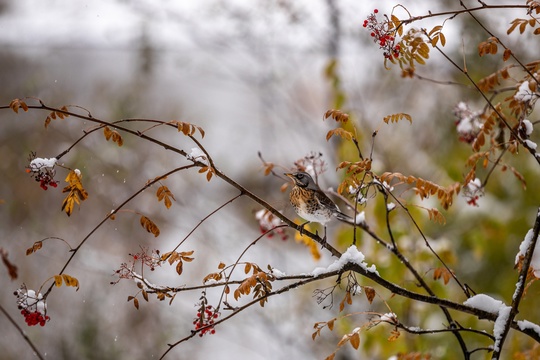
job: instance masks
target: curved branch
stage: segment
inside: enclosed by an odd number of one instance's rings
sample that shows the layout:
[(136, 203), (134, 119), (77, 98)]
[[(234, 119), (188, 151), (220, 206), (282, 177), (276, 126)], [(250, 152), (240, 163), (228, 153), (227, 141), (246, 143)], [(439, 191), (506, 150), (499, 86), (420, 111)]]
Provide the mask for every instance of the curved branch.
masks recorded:
[(36, 356), (41, 360), (45, 360), (44, 356), (42, 355), (27, 335), (26, 333), (9, 314), (4, 308), (1, 304), (0, 306), (0, 310), (6, 317), (17, 330), (28, 344), (31, 348), (33, 351), (35, 356)]

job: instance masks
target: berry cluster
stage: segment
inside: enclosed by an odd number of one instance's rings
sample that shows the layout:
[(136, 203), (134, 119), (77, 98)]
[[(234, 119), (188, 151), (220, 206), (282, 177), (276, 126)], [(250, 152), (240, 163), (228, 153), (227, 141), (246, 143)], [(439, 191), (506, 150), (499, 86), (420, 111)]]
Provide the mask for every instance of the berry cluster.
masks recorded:
[(28, 167), (26, 168), (26, 172), (31, 174), (31, 175), (36, 181), (40, 183), (40, 187), (44, 190), (47, 190), (49, 186), (56, 188), (58, 184), (58, 182), (54, 180), (55, 172), (54, 167), (56, 163), (56, 158), (47, 159), (37, 158), (35, 157), (36, 153), (31, 153), (29, 159), (30, 163)]
[(140, 261), (141, 270), (141, 274), (144, 270), (144, 266), (148, 267), (152, 272), (157, 267), (161, 266), (161, 260), (159, 250), (152, 250), (150, 253), (148, 248), (140, 246), (141, 251), (135, 254), (128, 254), (133, 259), (128, 263), (125, 262), (121, 264), (119, 269), (115, 270), (114, 275), (119, 277), (116, 281), (113, 281), (109, 284), (113, 285), (117, 284), (121, 279), (142, 279), (140, 275), (135, 271), (135, 267)]
[(50, 318), (48, 315), (44, 315), (37, 311), (31, 312), (25, 309), (23, 309), (22, 311), (21, 309), (21, 313), (25, 318), (25, 322), (26, 322), (28, 326), (34, 326), (38, 324), (43, 327), (46, 323), (46, 322), (50, 320)]
[(482, 184), (480, 179), (476, 178), (467, 184), (463, 189), (463, 195), (467, 200), (467, 204), (473, 206), (479, 206), (478, 201), (484, 194), (484, 188)]
[(47, 314), (47, 308), (45, 300), (41, 293), (36, 294), (35, 290), (28, 290), (24, 284), (20, 288), (15, 291), (14, 294), (17, 298), (17, 304), (20, 311), (21, 309), (21, 315), (23, 315), (28, 326), (33, 326), (38, 325), (43, 326), (51, 319)]
[(193, 322), (196, 331), (202, 329), (199, 334), (200, 338), (206, 334), (215, 334), (215, 329), (213, 325), (216, 318), (218, 318), (220, 313), (210, 305), (207, 305), (203, 302), (199, 308), (197, 313), (197, 317), (196, 317)]
[(364, 20), (363, 27), (371, 31), (370, 35), (373, 38), (374, 42), (379, 44), (380, 48), (384, 50), (383, 54), (386, 59), (398, 58), (400, 55), (401, 48), (399, 44), (395, 44), (394, 31), (390, 29), (388, 18), (386, 21), (380, 22), (377, 18), (378, 9), (374, 9), (373, 13), (368, 16), (366, 20)]
[(473, 112), (466, 103), (460, 102), (454, 108), (453, 112), (456, 117), (456, 121), (455, 122), (460, 141), (470, 144), (475, 140), (479, 133), (482, 127), (482, 123), (480, 117), (482, 113), (481, 111)]
[[(255, 218), (259, 221), (259, 225), (261, 233), (265, 233), (270, 230), (281, 224), (282, 222), (281, 220), (269, 211), (265, 209), (261, 209), (255, 213)], [(286, 240), (288, 237), (285, 231), (285, 228), (281, 227), (274, 230), (266, 235), (270, 238), (274, 236), (274, 232), (280, 235), (282, 240)]]
[(158, 250), (153, 249), (150, 253), (149, 248), (140, 246), (141, 251), (135, 254), (128, 254), (133, 258), (133, 262), (136, 263), (140, 261), (142, 266), (147, 266), (152, 272), (157, 267), (161, 266), (161, 258)]

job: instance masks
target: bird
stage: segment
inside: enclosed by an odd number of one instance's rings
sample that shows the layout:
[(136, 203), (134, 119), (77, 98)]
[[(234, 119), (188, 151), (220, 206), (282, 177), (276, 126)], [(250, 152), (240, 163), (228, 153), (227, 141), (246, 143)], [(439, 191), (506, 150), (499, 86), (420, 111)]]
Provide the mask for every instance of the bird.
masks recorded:
[(311, 222), (316, 222), (322, 224), (325, 232), (323, 241), (326, 241), (326, 224), (335, 218), (342, 221), (349, 222), (354, 221), (351, 217), (341, 212), (339, 208), (319, 187), (307, 172), (301, 171), (299, 172), (283, 173), (294, 181), (294, 186), (289, 195), (291, 204), (298, 215), (308, 221), (301, 225), (300, 233), (301, 235), (305, 225)]

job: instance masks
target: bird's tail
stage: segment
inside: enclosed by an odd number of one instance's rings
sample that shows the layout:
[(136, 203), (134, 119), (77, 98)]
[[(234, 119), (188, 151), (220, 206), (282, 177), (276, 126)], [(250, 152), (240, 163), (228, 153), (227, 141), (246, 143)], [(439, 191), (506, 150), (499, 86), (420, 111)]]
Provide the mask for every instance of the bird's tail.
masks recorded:
[(339, 220), (343, 222), (349, 223), (350, 224), (354, 224), (354, 219), (348, 215), (338, 211), (338, 212), (335, 213), (335, 217)]

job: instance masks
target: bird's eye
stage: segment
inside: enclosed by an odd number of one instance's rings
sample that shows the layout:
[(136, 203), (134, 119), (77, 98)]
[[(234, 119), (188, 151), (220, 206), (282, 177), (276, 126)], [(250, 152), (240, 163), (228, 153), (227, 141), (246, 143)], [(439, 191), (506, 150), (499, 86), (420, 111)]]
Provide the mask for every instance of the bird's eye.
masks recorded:
[(305, 176), (303, 174), (299, 174), (296, 176), (300, 179), (301, 179)]

